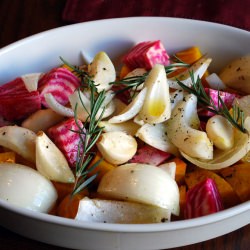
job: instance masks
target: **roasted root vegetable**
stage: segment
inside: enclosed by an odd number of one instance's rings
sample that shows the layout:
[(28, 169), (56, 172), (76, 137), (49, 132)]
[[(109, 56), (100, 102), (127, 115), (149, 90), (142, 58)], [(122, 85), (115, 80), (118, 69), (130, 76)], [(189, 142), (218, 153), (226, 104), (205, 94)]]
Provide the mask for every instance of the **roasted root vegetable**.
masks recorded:
[(187, 191), (186, 198), (186, 202), (184, 212), (184, 217), (187, 219), (195, 218), (207, 215), (218, 212), (222, 210), (223, 210), (223, 204), (219, 193), (217, 189), (216, 184), (213, 180), (213, 179), (208, 178), (203, 181), (197, 184), (193, 187)]
[(35, 211), (40, 212), (47, 213), (51, 210), (55, 203), (57, 199), (57, 193), (52, 183), (46, 178), (37, 171), (29, 167), (22, 165), (18, 164), (6, 163), (0, 163), (0, 197), (1, 199), (9, 202), (14, 205), (22, 207)]

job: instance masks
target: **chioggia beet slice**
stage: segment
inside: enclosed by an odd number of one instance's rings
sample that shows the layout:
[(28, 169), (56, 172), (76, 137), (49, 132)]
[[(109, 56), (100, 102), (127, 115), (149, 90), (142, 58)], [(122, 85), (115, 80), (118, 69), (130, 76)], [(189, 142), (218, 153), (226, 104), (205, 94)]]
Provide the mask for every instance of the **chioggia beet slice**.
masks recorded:
[(144, 68), (148, 70), (149, 70), (156, 64), (168, 65), (169, 63), (169, 56), (166, 51), (161, 41), (157, 40), (158, 41), (147, 41), (139, 43), (133, 47), (123, 59), (123, 61), (128, 67), (132, 69), (139, 68)]
[(75, 89), (79, 87), (80, 83), (80, 81), (72, 72), (65, 68), (61, 67), (59, 68), (55, 68), (43, 75), (43, 77), (39, 80), (38, 85), (38, 89), (40, 93), (41, 99), (43, 106), (48, 107), (44, 95), (47, 93), (51, 93), (60, 104), (64, 105), (68, 103), (69, 99), (68, 100), (69, 95), (73, 93)]
[[(48, 129), (48, 135), (51, 139), (56, 145), (63, 153), (67, 160), (70, 166), (73, 167), (77, 159), (78, 150), (78, 146), (81, 140), (80, 138), (79, 131), (79, 127), (78, 127), (74, 118), (71, 118), (58, 124)], [(78, 124), (83, 129), (83, 125), (79, 119), (78, 121), (77, 120)]]
[(184, 215), (186, 219), (189, 219), (203, 216), (218, 212), (219, 211), (223, 210), (223, 204), (219, 193), (215, 183), (213, 179), (207, 178), (206, 180), (201, 182), (192, 188), (187, 192), (186, 203), (186, 205), (184, 211)]

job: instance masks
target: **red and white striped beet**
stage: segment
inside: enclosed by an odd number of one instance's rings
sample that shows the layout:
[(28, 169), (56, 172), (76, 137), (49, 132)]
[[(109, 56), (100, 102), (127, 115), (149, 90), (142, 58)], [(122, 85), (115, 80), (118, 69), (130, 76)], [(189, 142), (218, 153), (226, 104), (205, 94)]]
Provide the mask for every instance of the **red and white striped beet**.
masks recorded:
[(0, 87), (0, 116), (4, 118), (5, 120), (10, 121), (15, 121), (27, 118), (31, 114), (40, 109), (41, 109), (41, 101), (39, 92), (35, 91), (29, 92), (26, 88), (22, 79), (19, 77), (1, 86)]
[(123, 59), (123, 63), (127, 65), (131, 70), (137, 68), (144, 68), (148, 70), (149, 70), (156, 64), (168, 65), (169, 63), (169, 56), (160, 40), (156, 40), (158, 41), (148, 41), (142, 42), (133, 47), (124, 57)]
[[(62, 152), (65, 156), (68, 162), (71, 167), (74, 167), (77, 159), (78, 151), (78, 147), (80, 144), (80, 152), (82, 152), (82, 146), (80, 135), (84, 141), (85, 136), (83, 134), (79, 135), (79, 127), (78, 127), (74, 118), (71, 118), (58, 124), (48, 129), (48, 135), (51, 139)], [(83, 128), (83, 123), (79, 120), (77, 122), (80, 127)]]
[(43, 77), (39, 80), (38, 85), (38, 89), (40, 93), (41, 97), (42, 104), (44, 107), (48, 107), (48, 106), (45, 100), (44, 95), (47, 93), (51, 93), (58, 102), (63, 105), (67, 104), (69, 100), (68, 98), (80, 85), (80, 81), (71, 71), (66, 68), (62, 67), (58, 68), (55, 68), (43, 75)]

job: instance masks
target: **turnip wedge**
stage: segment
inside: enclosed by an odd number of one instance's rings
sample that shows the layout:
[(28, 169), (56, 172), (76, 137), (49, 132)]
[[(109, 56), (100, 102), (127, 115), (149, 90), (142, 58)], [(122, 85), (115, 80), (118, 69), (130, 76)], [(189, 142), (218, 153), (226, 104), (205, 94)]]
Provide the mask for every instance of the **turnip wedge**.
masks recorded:
[(36, 134), (32, 131), (28, 129), (22, 127), (16, 126), (5, 126), (0, 128), (0, 146), (2, 146), (11, 150), (17, 153), (27, 160), (34, 163), (35, 161), (35, 148)]
[(165, 222), (169, 221), (170, 217), (170, 212), (166, 209), (154, 206), (143, 204), (125, 201), (106, 200), (100, 199), (90, 199), (86, 197), (80, 201), (78, 211), (75, 219), (80, 221), (87, 222), (117, 223), (134, 224), (158, 223)]
[[(250, 135), (247, 133), (243, 133), (239, 130), (235, 129), (234, 140), (234, 145), (231, 149), (224, 151), (217, 149), (214, 150), (214, 154), (213, 159), (209, 160), (203, 160), (199, 159), (189, 156), (183, 152), (181, 151), (182, 156), (192, 163), (202, 168), (207, 169), (213, 170), (217, 169), (221, 169), (232, 165), (241, 159), (249, 152), (250, 148)], [(250, 131), (250, 117), (247, 117), (244, 124), (245, 128), (249, 131)]]

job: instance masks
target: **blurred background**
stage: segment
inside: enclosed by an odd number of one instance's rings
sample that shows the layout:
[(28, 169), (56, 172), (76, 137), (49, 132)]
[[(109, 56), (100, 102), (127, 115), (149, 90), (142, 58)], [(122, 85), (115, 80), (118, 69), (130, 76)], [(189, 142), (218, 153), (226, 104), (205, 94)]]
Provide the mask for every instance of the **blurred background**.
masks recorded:
[(30, 0), (0, 0), (0, 48), (15, 41), (33, 34), (46, 30), (78, 22), (89, 21), (98, 19), (119, 17), (138, 16), (155, 16), (178, 17), (210, 21), (233, 26), (250, 31), (250, 19), (248, 15), (250, 8), (250, 0), (183, 0), (129, 0), (125, 1), (117, 0)]

